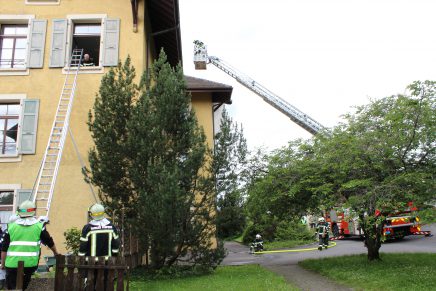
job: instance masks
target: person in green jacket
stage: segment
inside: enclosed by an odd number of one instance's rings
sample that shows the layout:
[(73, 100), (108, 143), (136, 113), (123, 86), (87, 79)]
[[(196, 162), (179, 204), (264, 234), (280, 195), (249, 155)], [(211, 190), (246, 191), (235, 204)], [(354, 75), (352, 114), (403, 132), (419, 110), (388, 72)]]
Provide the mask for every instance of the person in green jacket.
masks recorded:
[(18, 212), (19, 218), (14, 222), (9, 224), (3, 239), (1, 258), (1, 268), (6, 270), (6, 284), (8, 289), (16, 289), (16, 281), (18, 262), (23, 260), (24, 266), (23, 291), (27, 288), (30, 282), (32, 274), (37, 270), (40, 254), (40, 244), (42, 243), (50, 248), (55, 256), (58, 254), (57, 250), (52, 238), (45, 228), (44, 224), (34, 217), (36, 210), (35, 204), (27, 200), (20, 205)]

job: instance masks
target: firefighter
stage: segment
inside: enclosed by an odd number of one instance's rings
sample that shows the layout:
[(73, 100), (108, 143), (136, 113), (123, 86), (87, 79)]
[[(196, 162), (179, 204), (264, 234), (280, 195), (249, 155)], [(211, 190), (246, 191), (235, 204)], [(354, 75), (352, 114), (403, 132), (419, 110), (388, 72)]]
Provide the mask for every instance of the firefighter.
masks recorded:
[(323, 246), (326, 250), (328, 248), (329, 234), (329, 225), (322, 216), (318, 220), (318, 225), (317, 223), (316, 229), (319, 239), (319, 245), (318, 250), (322, 251)]
[(83, 227), (80, 241), (79, 256), (103, 256), (108, 257), (117, 255), (119, 250), (119, 241), (118, 232), (116, 228), (108, 219), (104, 217), (105, 211), (103, 205), (96, 203), (89, 208), (88, 211), (91, 221)]
[[(103, 256), (107, 258), (111, 256), (117, 256), (119, 251), (119, 241), (118, 232), (116, 228), (108, 219), (104, 217), (105, 211), (103, 205), (97, 203), (88, 208), (88, 214), (91, 220), (91, 221), (83, 227), (80, 241), (79, 256)], [(104, 272), (104, 290), (106, 290), (108, 273), (106, 269)], [(87, 285), (87, 278), (85, 278), (85, 289)], [(96, 270), (94, 276), (98, 275)], [(96, 279), (93, 284), (96, 285)]]
[(26, 200), (19, 206), (18, 213), (19, 218), (13, 222), (8, 224), (8, 227), (3, 238), (1, 259), (2, 265), (2, 269), (6, 268), (6, 283), (8, 289), (15, 289), (18, 263), (20, 261), (24, 261), (24, 267), (23, 290), (27, 288), (31, 279), (31, 275), (37, 270), (40, 253), (40, 243), (42, 243), (50, 248), (54, 255), (58, 255), (55, 245), (52, 238), (40, 221), (34, 217), (36, 209), (34, 202)]

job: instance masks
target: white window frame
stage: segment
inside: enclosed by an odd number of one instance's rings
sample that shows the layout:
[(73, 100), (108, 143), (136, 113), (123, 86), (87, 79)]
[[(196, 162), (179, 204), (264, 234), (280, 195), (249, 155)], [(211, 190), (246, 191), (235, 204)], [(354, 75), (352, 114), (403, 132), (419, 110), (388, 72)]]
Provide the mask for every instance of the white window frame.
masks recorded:
[(25, 4), (28, 5), (58, 5), (60, 4), (60, 0), (25, 0)]
[[(3, 24), (27, 24), (28, 26), (28, 31), (27, 38), (28, 46), (26, 52), (26, 56), (28, 55), (27, 52), (29, 48), (29, 40), (31, 35), (30, 26), (30, 20), (34, 19), (36, 15), (12, 15), (0, 14), (0, 26)], [(27, 65), (28, 61), (27, 56), (26, 58), (26, 66), (23, 68), (0, 68), (0, 75), (29, 75), (29, 69)]]
[[(0, 184), (0, 191), (13, 191), (14, 193), (13, 203), (12, 208), (12, 214), (17, 209), (17, 205), (18, 194), (18, 190), (21, 189), (21, 184)], [(7, 224), (7, 221), (6, 223), (2, 221), (1, 224)]]
[[(75, 14), (71, 15), (67, 15), (68, 26), (67, 31), (67, 36), (66, 57), (65, 55), (66, 64), (68, 64), (71, 56), (72, 47), (74, 30), (74, 23), (101, 23), (100, 49), (99, 50), (99, 64), (95, 66), (85, 67), (87, 66), (81, 67), (79, 73), (82, 74), (87, 74), (104, 73), (104, 68), (102, 64), (103, 51), (104, 35), (105, 25), (105, 21), (107, 17), (107, 14)], [(62, 70), (63, 75), (68, 73), (67, 66), (66, 65)]]
[[(21, 162), (22, 158), (22, 154), (20, 154), (18, 150), (21, 140), (20, 138), (21, 124), (23, 116), (22, 117), (21, 111), (18, 120), (19, 127), (18, 129), (19, 131), (17, 135), (17, 150), (16, 154), (6, 154), (4, 155), (0, 154), (0, 163), (17, 162)], [(27, 98), (26, 94), (0, 94), (0, 103), (13, 102), (19, 102), (21, 107), (22, 105), (23, 107), (23, 100)]]

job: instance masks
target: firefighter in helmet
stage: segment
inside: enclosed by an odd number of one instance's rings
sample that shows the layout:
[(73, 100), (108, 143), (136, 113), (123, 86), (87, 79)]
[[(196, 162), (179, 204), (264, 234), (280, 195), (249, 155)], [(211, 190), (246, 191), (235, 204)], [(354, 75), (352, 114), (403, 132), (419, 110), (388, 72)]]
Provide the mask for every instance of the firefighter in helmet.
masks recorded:
[(96, 203), (91, 206), (88, 211), (91, 221), (83, 227), (80, 242), (79, 256), (103, 256), (108, 257), (117, 255), (119, 250), (119, 240), (118, 231), (114, 225), (105, 217), (105, 210), (102, 204)]
[(317, 223), (316, 230), (318, 235), (319, 241), (319, 245), (318, 249), (321, 251), (323, 247), (327, 250), (329, 238), (329, 224), (325, 221), (324, 217), (320, 217), (318, 220), (318, 225)]
[(36, 210), (36, 204), (26, 199), (19, 207), (18, 212), (18, 219), (9, 223), (3, 239), (1, 260), (2, 264), (2, 269), (6, 268), (6, 282), (8, 289), (15, 289), (18, 264), (19, 260), (24, 262), (24, 266), (23, 291), (27, 288), (31, 279), (31, 275), (37, 270), (40, 254), (40, 243), (42, 243), (50, 248), (55, 256), (58, 254), (52, 238), (40, 221), (34, 217)]

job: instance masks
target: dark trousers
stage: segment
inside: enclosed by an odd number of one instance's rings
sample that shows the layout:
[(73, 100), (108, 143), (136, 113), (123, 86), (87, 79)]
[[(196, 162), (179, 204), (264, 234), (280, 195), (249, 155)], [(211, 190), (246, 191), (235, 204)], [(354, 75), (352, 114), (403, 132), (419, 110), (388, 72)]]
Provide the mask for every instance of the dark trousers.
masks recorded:
[[(7, 268), (6, 266), (6, 285), (8, 289), (16, 289), (17, 268)], [(23, 284), (23, 290), (27, 290), (26, 289), (30, 283), (32, 274), (37, 270), (37, 269), (36, 265), (35, 267), (25, 267), (24, 269)]]
[(319, 234), (319, 246), (328, 246), (329, 238), (328, 234), (327, 236), (326, 234), (323, 238), (322, 234)]

